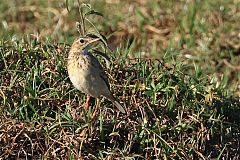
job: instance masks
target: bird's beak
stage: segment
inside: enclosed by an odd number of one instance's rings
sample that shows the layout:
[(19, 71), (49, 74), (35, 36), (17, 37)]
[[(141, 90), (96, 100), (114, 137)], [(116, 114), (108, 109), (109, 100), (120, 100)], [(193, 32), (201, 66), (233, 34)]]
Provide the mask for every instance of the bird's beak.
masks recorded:
[(100, 38), (92, 38), (89, 42), (89, 44), (91, 44), (100, 40)]

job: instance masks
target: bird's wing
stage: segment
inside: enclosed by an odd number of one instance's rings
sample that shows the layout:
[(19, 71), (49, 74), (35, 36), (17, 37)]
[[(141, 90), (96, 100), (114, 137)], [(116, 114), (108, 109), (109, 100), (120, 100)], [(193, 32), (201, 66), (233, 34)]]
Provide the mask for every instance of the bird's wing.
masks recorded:
[(110, 87), (107, 75), (104, 70), (100, 63), (99, 62), (96, 57), (95, 57), (90, 53), (89, 52), (90, 59), (91, 57), (91, 62), (92, 64), (91, 65), (97, 70), (98, 70), (97, 74), (98, 72), (101, 79), (102, 78), (106, 84), (109, 90), (110, 90)]

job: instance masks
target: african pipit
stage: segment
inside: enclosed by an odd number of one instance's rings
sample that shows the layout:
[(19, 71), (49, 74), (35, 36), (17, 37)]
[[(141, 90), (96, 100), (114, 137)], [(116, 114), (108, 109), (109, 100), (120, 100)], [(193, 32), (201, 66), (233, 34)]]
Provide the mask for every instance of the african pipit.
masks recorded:
[(98, 39), (100, 38), (84, 36), (86, 37), (81, 37), (76, 39), (73, 43), (70, 50), (68, 57), (68, 63), (67, 68), (70, 79), (74, 86), (79, 90), (88, 95), (87, 96), (87, 97), (85, 109), (88, 109), (89, 106), (90, 96), (93, 97), (97, 98), (97, 102), (95, 110), (95, 112), (100, 102), (99, 97), (103, 96), (107, 98), (123, 113), (125, 113), (125, 110), (115, 97), (114, 97), (110, 91), (110, 88), (107, 75), (106, 74), (98, 60), (88, 51), (91, 46), (92, 43), (97, 41), (101, 39)]

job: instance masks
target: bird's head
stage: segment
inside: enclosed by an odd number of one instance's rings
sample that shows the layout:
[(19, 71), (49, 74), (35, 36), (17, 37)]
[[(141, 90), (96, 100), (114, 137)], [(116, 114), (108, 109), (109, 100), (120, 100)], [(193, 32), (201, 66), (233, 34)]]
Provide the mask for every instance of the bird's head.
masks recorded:
[(76, 39), (73, 43), (72, 48), (74, 50), (78, 50), (76, 51), (88, 49), (93, 43), (98, 41), (101, 39), (97, 37), (84, 36), (86, 37), (80, 37)]

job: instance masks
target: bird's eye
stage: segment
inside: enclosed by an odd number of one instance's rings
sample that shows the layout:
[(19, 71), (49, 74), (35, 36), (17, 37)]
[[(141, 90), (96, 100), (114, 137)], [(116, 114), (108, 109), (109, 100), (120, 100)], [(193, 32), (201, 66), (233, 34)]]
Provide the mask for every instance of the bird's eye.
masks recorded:
[(84, 43), (84, 40), (82, 39), (80, 39), (80, 43)]

